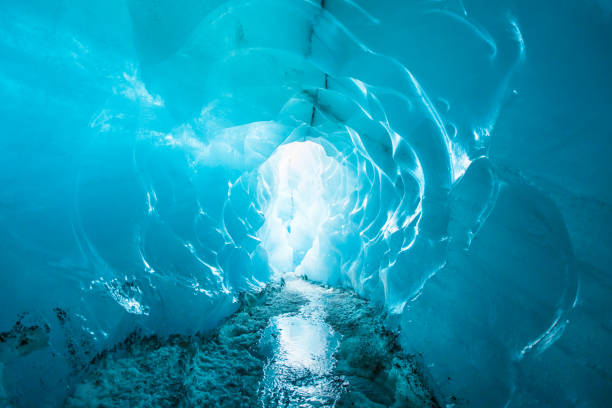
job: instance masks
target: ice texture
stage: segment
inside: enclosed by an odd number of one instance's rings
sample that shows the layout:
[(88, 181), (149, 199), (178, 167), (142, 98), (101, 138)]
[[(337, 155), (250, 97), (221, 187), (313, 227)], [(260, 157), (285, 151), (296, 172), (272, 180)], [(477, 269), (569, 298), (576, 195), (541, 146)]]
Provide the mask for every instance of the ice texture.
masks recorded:
[(408, 352), (421, 354), (442, 404), (479, 407), (566, 406), (595, 407), (608, 405), (612, 388), (612, 277), (612, 213), (610, 120), (612, 11), (609, 1), (443, 0), (409, 1), (351, 0), (157, 0), (56, 1), (0, 1), (0, 179), (0, 406), (61, 406), (96, 355), (125, 340), (135, 329), (146, 336), (192, 335), (210, 330), (238, 308), (239, 293), (255, 291), (287, 274), (302, 275), (332, 285), (349, 287), (388, 310), (388, 323), (401, 330), (401, 343)]
[(398, 344), (397, 334), (384, 328), (384, 315), (380, 308), (346, 291), (322, 287), (301, 279), (290, 279), (270, 286), (255, 295), (247, 294), (242, 297), (240, 309), (216, 329), (203, 336), (173, 336), (164, 340), (155, 336), (143, 338), (135, 333), (113, 350), (102, 355), (93, 363), (89, 374), (67, 401), (67, 407), (146, 407), (155, 406), (206, 407), (330, 407), (412, 407), (435, 408), (439, 406), (421, 374), (418, 359), (402, 352)]

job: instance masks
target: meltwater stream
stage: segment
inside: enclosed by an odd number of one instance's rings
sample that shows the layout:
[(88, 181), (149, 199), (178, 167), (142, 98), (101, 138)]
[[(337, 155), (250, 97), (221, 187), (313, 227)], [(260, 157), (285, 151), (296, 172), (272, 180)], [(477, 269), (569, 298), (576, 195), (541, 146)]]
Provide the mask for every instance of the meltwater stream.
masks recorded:
[(291, 280), (287, 289), (289, 296), (300, 296), (308, 301), (296, 312), (289, 312), (273, 317), (269, 325), (265, 330), (260, 341), (261, 346), (268, 360), (264, 369), (264, 373), (259, 392), (262, 406), (298, 406), (308, 404), (315, 406), (333, 406), (341, 397), (344, 379), (335, 373), (335, 356), (341, 337), (326, 321), (326, 307), (322, 288), (306, 284), (301, 281)]
[(397, 333), (385, 329), (379, 308), (349, 292), (320, 286), (298, 278), (270, 286), (258, 294), (244, 294), (239, 311), (224, 322), (213, 332), (203, 336), (174, 336), (167, 340), (134, 335), (114, 349), (101, 355), (93, 362), (85, 379), (68, 399), (67, 407), (149, 407), (154, 406), (209, 407), (387, 407), (402, 408), (439, 407), (431, 388), (426, 382), (418, 357), (405, 354), (397, 342)]

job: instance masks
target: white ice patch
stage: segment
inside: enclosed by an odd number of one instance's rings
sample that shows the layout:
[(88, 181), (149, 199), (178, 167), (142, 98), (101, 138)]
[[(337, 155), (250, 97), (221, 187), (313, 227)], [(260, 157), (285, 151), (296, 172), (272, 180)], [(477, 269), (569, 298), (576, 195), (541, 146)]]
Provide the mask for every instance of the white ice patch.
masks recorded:
[(274, 154), (260, 169), (260, 189), (265, 188), (270, 197), (264, 205), (265, 211), (265, 223), (258, 233), (268, 254), (270, 264), (277, 275), (294, 272), (323, 280), (333, 263), (327, 262), (333, 247), (328, 243), (333, 232), (342, 231), (344, 226), (348, 224), (346, 204), (346, 198), (354, 188), (355, 181), (346, 168), (338, 163), (334, 158), (327, 156), (321, 145), (311, 142), (296, 142), (280, 147)]

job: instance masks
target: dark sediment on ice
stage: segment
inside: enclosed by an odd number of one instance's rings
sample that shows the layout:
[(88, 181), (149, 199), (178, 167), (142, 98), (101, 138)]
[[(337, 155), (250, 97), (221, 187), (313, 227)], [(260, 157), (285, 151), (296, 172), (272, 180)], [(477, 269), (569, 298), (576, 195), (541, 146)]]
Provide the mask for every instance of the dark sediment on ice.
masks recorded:
[(150, 407), (154, 406), (205, 407), (211, 406), (234, 407), (300, 407), (347, 406), (370, 407), (438, 407), (433, 394), (426, 384), (414, 357), (403, 353), (397, 341), (397, 335), (386, 329), (380, 309), (350, 292), (338, 289), (329, 289), (301, 280), (294, 280), (286, 283), (272, 284), (259, 294), (243, 294), (241, 308), (216, 329), (206, 334), (193, 336), (172, 336), (166, 339), (133, 335), (113, 350), (103, 353), (94, 360), (87, 375), (67, 401), (67, 407)]

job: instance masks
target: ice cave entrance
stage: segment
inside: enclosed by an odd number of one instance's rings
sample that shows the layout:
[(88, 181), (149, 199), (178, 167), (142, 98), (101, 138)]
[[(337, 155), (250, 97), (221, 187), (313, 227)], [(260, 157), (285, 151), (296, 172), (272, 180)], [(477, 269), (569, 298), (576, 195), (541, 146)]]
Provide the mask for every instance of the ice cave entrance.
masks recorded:
[(332, 252), (332, 240), (339, 239), (346, 227), (350, 193), (355, 190), (355, 179), (348, 167), (339, 160), (340, 155), (328, 154), (321, 144), (311, 141), (289, 143), (281, 146), (274, 153), (259, 169), (258, 182), (258, 197), (265, 216), (265, 222), (258, 234), (268, 254), (270, 265), (276, 278), (282, 277), (288, 274), (303, 275), (319, 280), (328, 279), (336, 260)]

